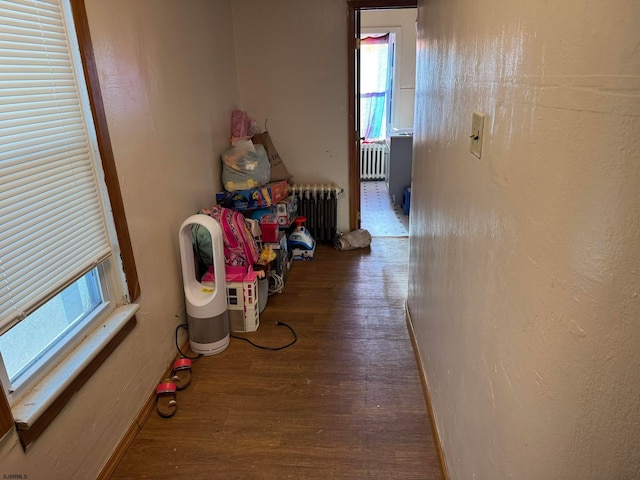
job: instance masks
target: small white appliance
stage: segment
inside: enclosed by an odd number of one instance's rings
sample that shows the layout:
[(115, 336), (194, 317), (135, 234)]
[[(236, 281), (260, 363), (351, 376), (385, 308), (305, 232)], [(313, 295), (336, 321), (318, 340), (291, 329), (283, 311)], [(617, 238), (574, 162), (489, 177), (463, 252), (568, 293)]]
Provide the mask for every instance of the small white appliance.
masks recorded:
[[(229, 318), (227, 309), (225, 263), (222, 229), (217, 221), (208, 215), (197, 214), (185, 219), (179, 231), (179, 239), (189, 338), (191, 350), (196, 353), (204, 355), (214, 355), (223, 351), (228, 347), (230, 340)], [(208, 232), (211, 237), (214, 276), (215, 280), (214, 285), (204, 285), (197, 277), (192, 238), (192, 228), (194, 224), (200, 225)]]

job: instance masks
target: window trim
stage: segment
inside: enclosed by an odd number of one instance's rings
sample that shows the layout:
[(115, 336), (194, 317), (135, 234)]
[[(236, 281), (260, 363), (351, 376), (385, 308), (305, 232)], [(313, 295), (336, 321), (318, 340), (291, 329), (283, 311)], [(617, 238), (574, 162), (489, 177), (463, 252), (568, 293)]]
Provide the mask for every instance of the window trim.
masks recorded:
[[(135, 303), (117, 308), (105, 322), (98, 323), (79, 346), (40, 381), (39, 388), (35, 388), (17, 401), (12, 407), (19, 440), (25, 451), (45, 430), (63, 409), (71, 398), (85, 383), (135, 327), (136, 321), (134, 314), (138, 307)], [(77, 365), (77, 374), (67, 378), (69, 373)], [(99, 350), (94, 349), (94, 345), (103, 345)]]
[[(90, 105), (108, 193), (110, 200), (119, 246), (121, 259), (128, 287), (129, 301), (134, 302), (141, 294), (138, 276), (119, 183), (100, 87), (98, 73), (93, 50), (84, 0), (69, 0), (78, 41), (85, 79), (87, 85)], [(66, 388), (62, 390), (50, 406), (31, 426), (28, 430), (17, 429), (19, 438), (24, 450), (35, 441), (66, 405), (75, 392), (79, 390), (136, 325), (136, 319), (133, 315), (121, 328), (115, 336), (105, 345)], [(3, 390), (0, 396), (0, 438), (4, 437), (16, 423)]]
[(135, 301), (140, 295), (140, 287), (121, 192), (104, 107), (90, 33), (84, 0), (70, 0), (76, 30), (86, 83), (88, 88), (89, 97), (105, 179), (110, 200), (123, 264), (129, 292), (129, 301)]
[[(33, 361), (29, 360), (23, 368), (9, 383), (10, 392), (7, 396), (12, 409), (15, 404), (15, 399), (25, 396), (42, 377), (46, 377), (52, 365), (58, 364), (80, 344), (80, 339), (90, 334), (97, 324), (105, 324), (110, 315), (115, 311), (115, 303), (104, 293), (107, 288), (104, 280), (104, 265), (99, 265), (95, 274), (99, 279), (102, 297), (92, 310), (84, 313), (80, 319), (74, 319), (73, 324), (67, 324), (67, 330), (58, 331), (50, 348), (46, 348), (39, 353)], [(29, 317), (26, 317), (22, 322), (27, 321)]]

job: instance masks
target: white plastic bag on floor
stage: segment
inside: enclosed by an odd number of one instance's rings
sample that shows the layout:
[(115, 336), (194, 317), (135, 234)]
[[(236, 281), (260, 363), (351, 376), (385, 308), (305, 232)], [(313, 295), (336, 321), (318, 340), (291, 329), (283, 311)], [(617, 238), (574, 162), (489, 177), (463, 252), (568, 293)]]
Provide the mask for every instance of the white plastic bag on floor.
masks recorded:
[(336, 248), (339, 250), (347, 250), (359, 248), (364, 248), (369, 246), (371, 242), (371, 235), (368, 230), (364, 229), (358, 229), (345, 234), (339, 237), (337, 240)]

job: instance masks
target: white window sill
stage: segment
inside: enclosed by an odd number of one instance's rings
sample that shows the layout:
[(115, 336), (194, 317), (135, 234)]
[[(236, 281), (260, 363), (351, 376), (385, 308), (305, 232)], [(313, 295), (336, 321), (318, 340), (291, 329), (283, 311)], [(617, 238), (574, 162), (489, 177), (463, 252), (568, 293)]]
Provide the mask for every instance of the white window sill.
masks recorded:
[(73, 350), (48, 374), (30, 390), (26, 392), (14, 401), (11, 408), (14, 419), (19, 428), (28, 429), (51, 405), (56, 399), (91, 362), (114, 337), (120, 330), (135, 314), (140, 306), (136, 304), (129, 304), (116, 308), (105, 321), (99, 323), (77, 347)]

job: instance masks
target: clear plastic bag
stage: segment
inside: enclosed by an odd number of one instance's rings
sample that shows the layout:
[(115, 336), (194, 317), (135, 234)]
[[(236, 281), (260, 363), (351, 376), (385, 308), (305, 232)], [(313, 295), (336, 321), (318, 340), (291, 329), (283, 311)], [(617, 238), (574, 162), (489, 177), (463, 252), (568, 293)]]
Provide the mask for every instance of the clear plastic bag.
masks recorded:
[(250, 141), (242, 144), (235, 146), (223, 153), (221, 157), (223, 162), (222, 177), (222, 182), (225, 190), (232, 192), (239, 190), (245, 190), (260, 187), (270, 182), (271, 173), (271, 166), (265, 148), (261, 145), (253, 145)]

